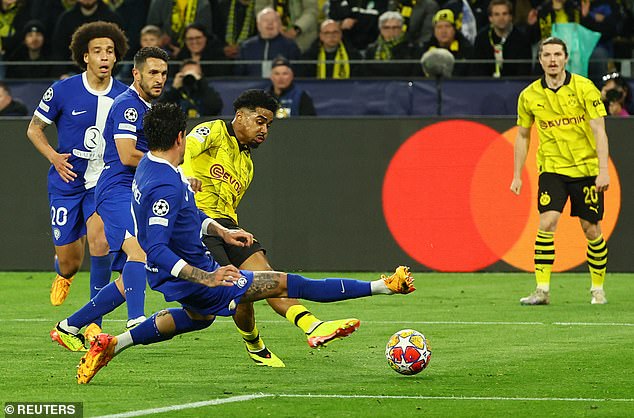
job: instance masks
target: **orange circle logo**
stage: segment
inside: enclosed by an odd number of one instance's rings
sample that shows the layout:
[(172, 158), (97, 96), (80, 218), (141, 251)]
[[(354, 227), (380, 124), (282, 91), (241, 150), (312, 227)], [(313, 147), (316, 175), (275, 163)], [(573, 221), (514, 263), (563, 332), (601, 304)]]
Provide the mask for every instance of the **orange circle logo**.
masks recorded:
[[(516, 126), (501, 134), (486, 125), (471, 121), (453, 120), (436, 123), (420, 130), (402, 144), (391, 160), (384, 179), (382, 194), (384, 215), (389, 229), (399, 246), (410, 256), (425, 266), (438, 271), (475, 271), (483, 269), (501, 260), (514, 267), (527, 271), (533, 271), (533, 248), (538, 224), (536, 152), (538, 140), (536, 130), (531, 131), (531, 145), (522, 177), (523, 184), (521, 196), (517, 196), (510, 192), (513, 166), (513, 144), (517, 130)], [(552, 271), (565, 271), (586, 261), (586, 241), (577, 218), (570, 218), (568, 203), (561, 218), (555, 235), (556, 259)], [(605, 193), (605, 211), (602, 226), (604, 237), (608, 238), (614, 229), (620, 209), (621, 189), (616, 169), (610, 160), (609, 171), (611, 182), (609, 191)]]

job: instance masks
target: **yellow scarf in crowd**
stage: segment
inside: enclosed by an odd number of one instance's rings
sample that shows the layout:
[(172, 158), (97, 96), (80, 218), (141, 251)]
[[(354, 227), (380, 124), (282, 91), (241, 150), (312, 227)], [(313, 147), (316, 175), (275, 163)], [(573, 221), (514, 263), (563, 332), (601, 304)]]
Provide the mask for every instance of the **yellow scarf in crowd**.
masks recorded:
[[(336, 52), (333, 68), (332, 79), (346, 79), (350, 78), (350, 71), (349, 58), (344, 45), (341, 41)], [(327, 79), (326, 70), (326, 54), (322, 45), (319, 50), (317, 68), (317, 79)]]
[(172, 17), (171, 28), (173, 33), (176, 34), (177, 39), (171, 40), (179, 45), (183, 45), (184, 37), (184, 30), (186, 26), (195, 22), (198, 0), (175, 0), (172, 11)]

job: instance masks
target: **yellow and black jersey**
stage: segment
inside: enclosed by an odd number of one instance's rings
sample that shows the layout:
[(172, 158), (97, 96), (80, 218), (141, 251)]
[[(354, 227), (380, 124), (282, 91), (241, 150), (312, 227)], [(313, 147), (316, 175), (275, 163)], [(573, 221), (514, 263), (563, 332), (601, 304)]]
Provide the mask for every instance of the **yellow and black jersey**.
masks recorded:
[(599, 91), (590, 80), (584, 77), (567, 72), (564, 84), (556, 90), (548, 88), (544, 77), (532, 83), (521, 92), (518, 101), (518, 115), (517, 124), (522, 127), (529, 128), (536, 122), (539, 135), (539, 145), (537, 153), (538, 171), (555, 173), (577, 178), (578, 177), (595, 176), (599, 173), (596, 142), (588, 121), (607, 115)]
[(216, 120), (198, 124), (187, 136), (186, 151), (182, 167), (186, 176), (197, 178), (202, 181), (202, 191), (195, 194), (197, 207), (212, 218), (229, 218), (238, 223), (236, 210), (240, 201), (251, 182), (253, 177), (253, 165), (250, 149), (246, 146), (239, 144), (231, 125), (221, 120)]

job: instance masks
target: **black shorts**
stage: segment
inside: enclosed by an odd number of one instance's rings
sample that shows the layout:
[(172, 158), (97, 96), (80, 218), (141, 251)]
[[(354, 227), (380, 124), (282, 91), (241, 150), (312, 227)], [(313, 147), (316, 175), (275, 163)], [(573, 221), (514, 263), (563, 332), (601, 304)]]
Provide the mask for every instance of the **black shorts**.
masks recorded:
[[(209, 236), (203, 236), (203, 242), (215, 260), (222, 266), (231, 264), (237, 267), (241, 265), (252, 255), (260, 251), (266, 253), (266, 251), (256, 239), (250, 247), (240, 247), (228, 244), (219, 236), (215, 235)], [(223, 226), (229, 229), (239, 229), (239, 227), (232, 219), (222, 218), (213, 219)]]
[(604, 196), (603, 192), (597, 192), (595, 181), (596, 177), (590, 177), (574, 178), (563, 175), (552, 173), (542, 173), (539, 177), (538, 204), (539, 213), (543, 213), (547, 211), (556, 211), (561, 213), (569, 196), (571, 204), (571, 216), (578, 217), (592, 223), (597, 223), (603, 218), (604, 208)]

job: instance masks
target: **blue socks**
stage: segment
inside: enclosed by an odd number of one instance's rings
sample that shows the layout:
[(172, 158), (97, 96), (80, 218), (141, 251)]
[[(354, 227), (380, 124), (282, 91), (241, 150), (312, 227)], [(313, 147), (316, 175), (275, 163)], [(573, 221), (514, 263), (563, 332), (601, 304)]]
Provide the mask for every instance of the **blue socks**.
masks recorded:
[(163, 311), (156, 313), (146, 320), (129, 331), (134, 344), (142, 344), (146, 345), (171, 339), (173, 336), (189, 332), (203, 329), (209, 327), (213, 322), (213, 320), (192, 320), (183, 308), (167, 308), (173, 319), (175, 324), (175, 330), (174, 334), (170, 335), (161, 334), (156, 325), (156, 316)]
[[(105, 256), (91, 256), (90, 281), (90, 295), (91, 299), (95, 297), (100, 290), (110, 282), (111, 274), (111, 258), (109, 254)], [(97, 325), (101, 326), (102, 318), (100, 317), (94, 321)]]
[(141, 316), (144, 316), (144, 307), (146, 283), (146, 276), (145, 263), (141, 262), (127, 261), (123, 267), (122, 276), (125, 291), (128, 313), (128, 320), (135, 319)]
[(319, 302), (331, 302), (362, 297), (371, 296), (371, 287), (370, 282), (362, 281), (351, 279), (329, 278), (321, 280), (315, 280), (294, 274), (287, 274), (287, 289), (288, 297), (302, 299)]
[(113, 281), (101, 289), (101, 291), (85, 305), (69, 317), (67, 319), (69, 325), (74, 327), (81, 328), (84, 326), (96, 321), (97, 319), (110, 312), (122, 304), (125, 300)]

